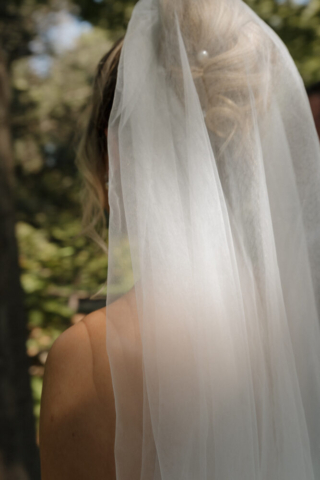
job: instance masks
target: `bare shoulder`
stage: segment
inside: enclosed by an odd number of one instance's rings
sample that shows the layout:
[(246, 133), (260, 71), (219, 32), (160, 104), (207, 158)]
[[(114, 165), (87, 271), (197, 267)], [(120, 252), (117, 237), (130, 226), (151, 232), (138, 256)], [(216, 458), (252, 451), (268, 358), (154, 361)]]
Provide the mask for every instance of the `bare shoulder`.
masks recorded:
[[(86, 316), (82, 321), (66, 330), (54, 343), (49, 353), (46, 365), (41, 404), (40, 425), (40, 445), (42, 480), (48, 480), (82, 480), (107, 478), (111, 480), (115, 479), (114, 449), (115, 427), (115, 405), (109, 361), (106, 345), (106, 308), (102, 308)], [(117, 352), (117, 338), (125, 336), (132, 342), (136, 342), (137, 334), (135, 310), (135, 296), (132, 290), (108, 307), (108, 334), (111, 339), (113, 352)], [(119, 355), (123, 355), (122, 349), (119, 349)]]
[[(41, 405), (40, 426), (40, 448), (42, 476), (43, 480), (63, 479), (74, 480), (107, 478), (111, 480), (115, 479), (114, 450), (115, 424), (115, 405), (109, 361), (106, 345), (106, 308), (102, 308), (86, 316), (82, 321), (66, 330), (54, 343), (49, 353), (46, 365)], [(129, 293), (107, 307), (110, 327), (108, 331), (111, 337), (116, 339), (120, 333), (134, 339), (135, 331), (132, 311), (134, 303), (132, 293)]]
[[(90, 355), (90, 339), (85, 321), (82, 321), (77, 324), (69, 328), (61, 334), (51, 347), (46, 364), (44, 382), (44, 390), (48, 381), (53, 382), (58, 381), (60, 385), (63, 381), (71, 372), (74, 379), (74, 384), (77, 379), (77, 373), (83, 375), (89, 369)], [(57, 395), (63, 393), (59, 387), (55, 392)], [(95, 315), (95, 311), (91, 315)]]
[[(46, 364), (43, 391), (43, 401), (45, 401), (48, 388), (50, 391), (50, 400), (53, 400), (56, 409), (69, 408), (65, 403), (71, 404), (78, 403), (83, 396), (88, 394), (90, 389), (88, 388), (92, 382), (91, 376), (94, 358), (98, 354), (97, 349), (99, 346), (98, 339), (101, 339), (105, 331), (105, 325), (102, 319), (106, 308), (93, 312), (77, 324), (69, 328), (59, 336), (50, 350)], [(107, 360), (107, 353), (102, 347), (100, 353)], [(73, 393), (65, 398), (65, 387)], [(91, 329), (94, 322), (95, 328)]]
[[(89, 314), (84, 319), (61, 334), (51, 347), (46, 364), (43, 391), (43, 404), (46, 400), (48, 390), (50, 394), (50, 401), (53, 401), (56, 410), (69, 409), (72, 405), (77, 404), (88, 396), (96, 393), (105, 400), (105, 394), (111, 393), (107, 387), (106, 382), (111, 381), (109, 364), (106, 345), (106, 306)], [(108, 306), (108, 314), (111, 318), (109, 323), (111, 328), (124, 333), (130, 322), (127, 321), (130, 316), (130, 309), (127, 294)]]
[(66, 330), (54, 343), (49, 353), (46, 365), (41, 404), (40, 427), (40, 447), (42, 476), (43, 480), (66, 479), (115, 478), (113, 453), (115, 429), (115, 410), (110, 368), (106, 348), (106, 328), (105, 323), (106, 309), (104, 308), (90, 314), (82, 321)]

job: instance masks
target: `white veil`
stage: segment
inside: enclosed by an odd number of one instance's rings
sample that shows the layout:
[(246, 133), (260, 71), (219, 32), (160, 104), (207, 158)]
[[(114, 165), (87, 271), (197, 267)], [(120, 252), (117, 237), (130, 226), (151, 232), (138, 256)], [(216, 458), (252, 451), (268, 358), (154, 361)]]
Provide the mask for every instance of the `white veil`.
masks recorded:
[[(107, 342), (116, 406), (116, 430), (115, 453), (117, 480), (320, 480), (320, 145), (303, 83), (287, 50), (277, 35), (240, 0), (140, 0), (133, 11), (121, 54), (116, 92), (108, 130), (110, 219), (107, 312)], [(115, 294), (129, 292), (115, 302)]]

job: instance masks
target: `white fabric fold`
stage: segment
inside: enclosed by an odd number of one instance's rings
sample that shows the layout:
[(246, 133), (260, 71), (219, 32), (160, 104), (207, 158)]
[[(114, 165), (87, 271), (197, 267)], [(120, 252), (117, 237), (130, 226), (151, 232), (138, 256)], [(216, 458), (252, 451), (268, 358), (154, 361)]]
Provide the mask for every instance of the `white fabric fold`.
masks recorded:
[[(116, 403), (116, 435), (115, 454), (118, 480), (320, 480), (320, 148), (307, 97), (299, 74), (283, 42), (240, 0), (140, 0), (133, 11), (121, 54), (116, 92), (108, 130), (110, 219), (107, 312), (107, 344)], [(115, 293), (126, 294), (115, 303)], [(198, 53), (206, 49), (209, 58)]]

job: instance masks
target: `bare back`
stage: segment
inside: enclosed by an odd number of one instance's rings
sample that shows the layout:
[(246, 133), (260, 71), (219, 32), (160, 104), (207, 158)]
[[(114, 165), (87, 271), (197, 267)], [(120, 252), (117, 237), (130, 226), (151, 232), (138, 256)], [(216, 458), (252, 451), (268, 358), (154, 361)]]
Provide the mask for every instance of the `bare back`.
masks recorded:
[[(114, 443), (115, 439), (115, 402), (112, 384), (110, 366), (106, 348), (106, 307), (88, 315), (85, 319), (62, 334), (54, 344), (49, 354), (45, 374), (42, 398), (40, 424), (40, 444), (42, 480), (82, 480), (115, 479)], [(132, 347), (125, 352), (119, 350), (114, 358), (118, 358), (116, 368), (121, 368), (123, 355), (132, 355), (129, 392), (123, 392), (124, 408), (127, 413), (127, 422), (139, 423), (142, 409), (142, 377), (140, 365), (141, 353), (139, 349), (140, 342), (134, 290), (132, 290), (108, 307), (108, 314), (111, 321), (109, 331), (114, 343), (113, 348), (117, 348), (117, 335), (125, 336)]]

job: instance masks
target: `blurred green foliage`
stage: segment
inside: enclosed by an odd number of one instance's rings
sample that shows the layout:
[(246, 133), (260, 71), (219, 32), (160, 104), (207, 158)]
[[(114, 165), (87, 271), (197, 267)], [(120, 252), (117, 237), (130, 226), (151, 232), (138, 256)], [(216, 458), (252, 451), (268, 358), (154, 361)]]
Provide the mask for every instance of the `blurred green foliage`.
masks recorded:
[(30, 370), (37, 418), (39, 414), (41, 385), (47, 351), (61, 332), (80, 318), (76, 313), (78, 299), (88, 297), (98, 292), (105, 282), (107, 275), (107, 256), (81, 234), (81, 210), (79, 199), (81, 184), (75, 165), (77, 140), (85, 119), (85, 112), (90, 96), (94, 71), (99, 60), (112, 44), (109, 35), (101, 29), (95, 28), (80, 37), (75, 48), (60, 55), (52, 55), (52, 63), (47, 75), (40, 77), (30, 67), (30, 55), (13, 61), (11, 69), (13, 100), (12, 105), (12, 129), (15, 163), (17, 224), (16, 231), (20, 253), (21, 281), (24, 290), (30, 336), (26, 347), (32, 363)]
[[(63, 330), (80, 318), (76, 316), (77, 299), (88, 297), (97, 292), (107, 278), (107, 257), (92, 242), (79, 235), (81, 230), (81, 209), (79, 203), (79, 193), (81, 185), (74, 163), (78, 136), (81, 131), (90, 94), (95, 69), (98, 62), (111, 45), (113, 40), (123, 33), (130, 17), (134, 2), (126, 0), (117, 1), (111, 0), (79, 0), (72, 3), (53, 1), (13, 0), (1, 3), (2, 20), (0, 34), (4, 45), (8, 45), (8, 52), (12, 84), (12, 98), (11, 121), (15, 160), (16, 184), (17, 224), (16, 229), (20, 252), (21, 278), (28, 315), (30, 335), (27, 346), (28, 353), (32, 360), (31, 370), (36, 412), (38, 416), (41, 391), (41, 378), (47, 353), (52, 343)], [(248, 4), (275, 30), (288, 47), (307, 85), (320, 80), (320, 0), (312, 0), (305, 6), (297, 5), (291, 1), (259, 0), (247, 0)], [(73, 49), (59, 54), (39, 35), (50, 26), (50, 15), (66, 7), (81, 19), (93, 23), (93, 28), (81, 36)], [(45, 74), (38, 75), (29, 66), (33, 55), (27, 44), (34, 38), (42, 45), (43, 52), (50, 60), (50, 66)], [(119, 255), (123, 255), (123, 270), (127, 269), (129, 258), (120, 248)], [(124, 274), (119, 271), (119, 278)]]
[(35, 327), (53, 325), (62, 329), (69, 325), (73, 311), (67, 303), (75, 292), (80, 298), (94, 294), (105, 281), (107, 273), (107, 257), (98, 248), (79, 234), (81, 230), (81, 212), (78, 195), (81, 186), (74, 162), (77, 133), (82, 129), (81, 117), (89, 100), (91, 90), (90, 86), (96, 65), (111, 43), (105, 32), (99, 29), (94, 29), (82, 37), (75, 49), (53, 59), (50, 71), (43, 79), (31, 71), (28, 56), (15, 61), (12, 67), (12, 80), (15, 110), (12, 121), (16, 167), (17, 233), (20, 249), (21, 280), (26, 296), (26, 304), (29, 314), (30, 328)]
[(320, 80), (320, 0), (306, 0), (306, 4), (300, 4), (291, 0), (245, 0), (248, 5), (272, 28), (273, 28), (283, 41), (290, 52), (301, 74), (306, 86), (308, 86)]

